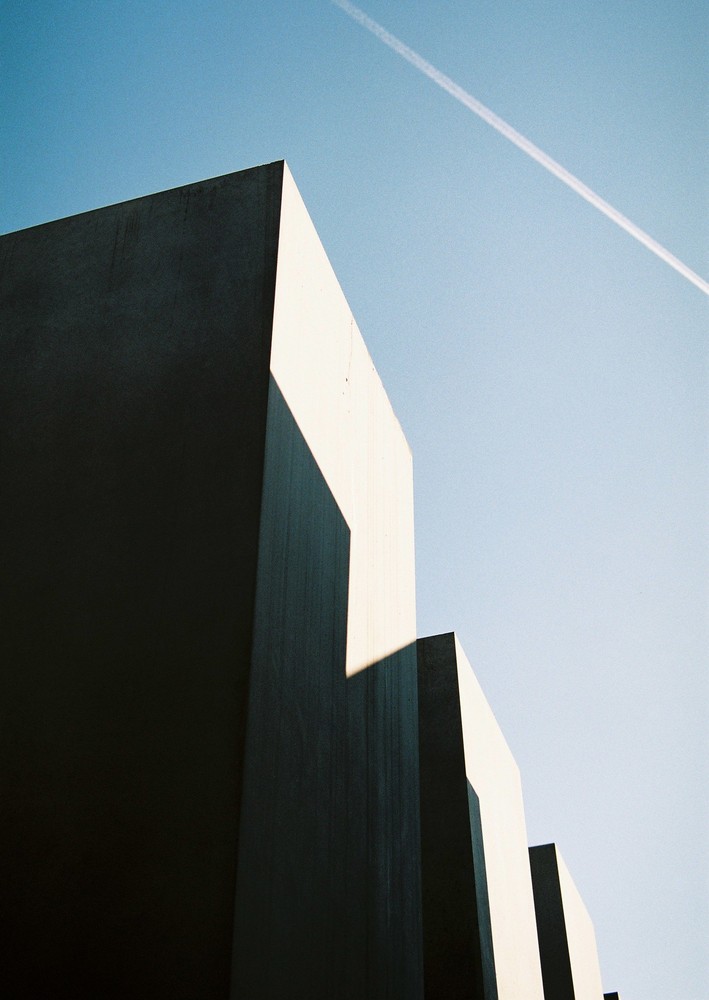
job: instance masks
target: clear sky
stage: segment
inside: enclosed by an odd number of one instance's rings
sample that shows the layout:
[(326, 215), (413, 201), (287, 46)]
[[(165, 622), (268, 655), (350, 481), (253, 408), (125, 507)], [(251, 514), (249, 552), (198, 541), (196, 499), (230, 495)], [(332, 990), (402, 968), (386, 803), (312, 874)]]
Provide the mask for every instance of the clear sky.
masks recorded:
[[(530, 843), (557, 841), (595, 922), (605, 990), (620, 990), (623, 1000), (707, 1000), (707, 903), (708, 551), (708, 297), (326, 0), (0, 0), (0, 231), (7, 231), (276, 159), (287, 158), (412, 447), (415, 467), (419, 633), (457, 630), (522, 770)], [(365, 11), (544, 150), (704, 278), (709, 278), (706, 151), (707, 17), (699, 0), (449, 0), (361, 0)]]

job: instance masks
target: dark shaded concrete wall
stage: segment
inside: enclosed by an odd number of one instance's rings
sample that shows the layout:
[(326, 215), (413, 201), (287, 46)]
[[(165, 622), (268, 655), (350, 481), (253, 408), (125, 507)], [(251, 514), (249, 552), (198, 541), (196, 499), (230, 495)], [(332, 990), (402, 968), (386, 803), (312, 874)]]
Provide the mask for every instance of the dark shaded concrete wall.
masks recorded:
[(555, 844), (533, 846), (529, 850), (545, 1000), (574, 1000), (575, 992), (564, 917), (564, 909)]
[(251, 690), (237, 890), (232, 998), (314, 1000), (382, 998), (413, 1000), (421, 995), (420, 893), (417, 760), (416, 660), (413, 646), (349, 678), (345, 676), (350, 531), (276, 384), (272, 380), (269, 404)]
[(425, 995), (428, 1000), (495, 1000), (497, 996), (478, 797), (467, 781), (456, 657), (453, 633), (417, 640), (418, 668), (422, 863)]
[(0, 553), (0, 739), (2, 743), (0, 990), (7, 1000), (96, 997), (207, 1000), (228, 997), (243, 739), (253, 613), (282, 166), (274, 164), (13, 234), (0, 240), (0, 434)]

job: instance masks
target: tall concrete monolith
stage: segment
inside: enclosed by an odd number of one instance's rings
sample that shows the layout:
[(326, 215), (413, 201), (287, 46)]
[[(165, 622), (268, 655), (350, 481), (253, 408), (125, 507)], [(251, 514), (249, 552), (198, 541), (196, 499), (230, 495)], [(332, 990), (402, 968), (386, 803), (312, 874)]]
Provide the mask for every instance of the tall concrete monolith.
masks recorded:
[(603, 992), (594, 931), (591, 920), (581, 897), (555, 844), (546, 844), (530, 848), (530, 859), (545, 995), (546, 1000), (601, 1000)]
[(421, 985), (418, 769), (411, 454), (287, 168), (279, 162), (11, 234), (0, 239), (2, 418), (0, 702), (4, 789), (0, 829), (3, 994), (10, 1000), (99, 997), (186, 1000), (418, 997)]

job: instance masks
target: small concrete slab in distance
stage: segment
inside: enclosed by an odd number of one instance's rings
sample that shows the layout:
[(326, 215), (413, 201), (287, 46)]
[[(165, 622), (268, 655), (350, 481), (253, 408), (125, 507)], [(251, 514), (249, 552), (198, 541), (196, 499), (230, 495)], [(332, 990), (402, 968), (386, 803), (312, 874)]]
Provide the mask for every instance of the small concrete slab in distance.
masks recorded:
[[(530, 861), (545, 994), (545, 1000), (600, 1000), (603, 993), (593, 925), (581, 897), (555, 844), (530, 847)], [(615, 1000), (618, 994), (605, 994), (605, 1000)]]
[(419, 720), (425, 997), (429, 1000), (460, 998), (491, 1000), (542, 1000), (543, 993), (519, 770), (455, 634), (451, 633), (418, 639)]

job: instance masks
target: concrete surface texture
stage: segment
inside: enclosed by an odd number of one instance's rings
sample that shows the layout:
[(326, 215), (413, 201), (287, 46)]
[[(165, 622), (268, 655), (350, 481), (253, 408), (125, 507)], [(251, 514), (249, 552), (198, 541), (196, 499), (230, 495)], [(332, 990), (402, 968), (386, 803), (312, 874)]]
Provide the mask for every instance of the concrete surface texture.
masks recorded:
[(289, 175), (279, 162), (13, 234), (0, 240), (2, 315), (2, 610), (0, 698), (4, 804), (1, 821), (3, 994), (12, 1000), (73, 997), (137, 998), (417, 997), (421, 983), (416, 681), (411, 460), (409, 451)]
[[(234, 997), (418, 997), (421, 989), (420, 886), (412, 466), (410, 451), (295, 185), (285, 168), (274, 313), (268, 423), (241, 838), (236, 897)], [(313, 490), (324, 499), (312, 504)]]
[(419, 640), (417, 644), (421, 807), (422, 888), (425, 992), (426, 1000), (493, 1000), (497, 995), (484, 854), (478, 797), (466, 779), (459, 691), (455, 664), (447, 637), (436, 637), (444, 641)]
[(556, 845), (548, 844), (530, 848), (530, 860), (534, 891), (534, 897), (546, 1000), (601, 1000), (603, 993), (594, 929), (586, 908)]
[(0, 242), (2, 462), (0, 684), (3, 802), (0, 829), (3, 889), (0, 904), (3, 992), (6, 997), (224, 997), (228, 992), (245, 715), (248, 688), (268, 393), (268, 362), (276, 268), (282, 170), (275, 166), (172, 191), (5, 236)]
[[(481, 878), (479, 859), (475, 888), (481, 947), (482, 995), (509, 1000), (522, 996), (541, 1000), (543, 993), (521, 787), (518, 769), (464, 653), (453, 633), (418, 640), (419, 682), (425, 955), (442, 970), (455, 964), (455, 954), (445, 954), (449, 943), (461, 934), (455, 923), (469, 918), (472, 890), (459, 894), (459, 910), (451, 909), (455, 879), (469, 879), (473, 863), (470, 850), (475, 846), (473, 812), (465, 795), (466, 785), (477, 795), (482, 842), (478, 857), (484, 855), (485, 879)], [(445, 842), (451, 867), (447, 885), (443, 880), (438, 842)], [(484, 931), (487, 908), (493, 956), (487, 958), (487, 976), (485, 970), (486, 949)], [(427, 928), (435, 928), (435, 941), (429, 941)], [(487, 892), (488, 908), (479, 905)], [(443, 985), (436, 995), (447, 996)], [(494, 984), (489, 973), (494, 963)], [(429, 963), (426, 974), (428, 988)]]

